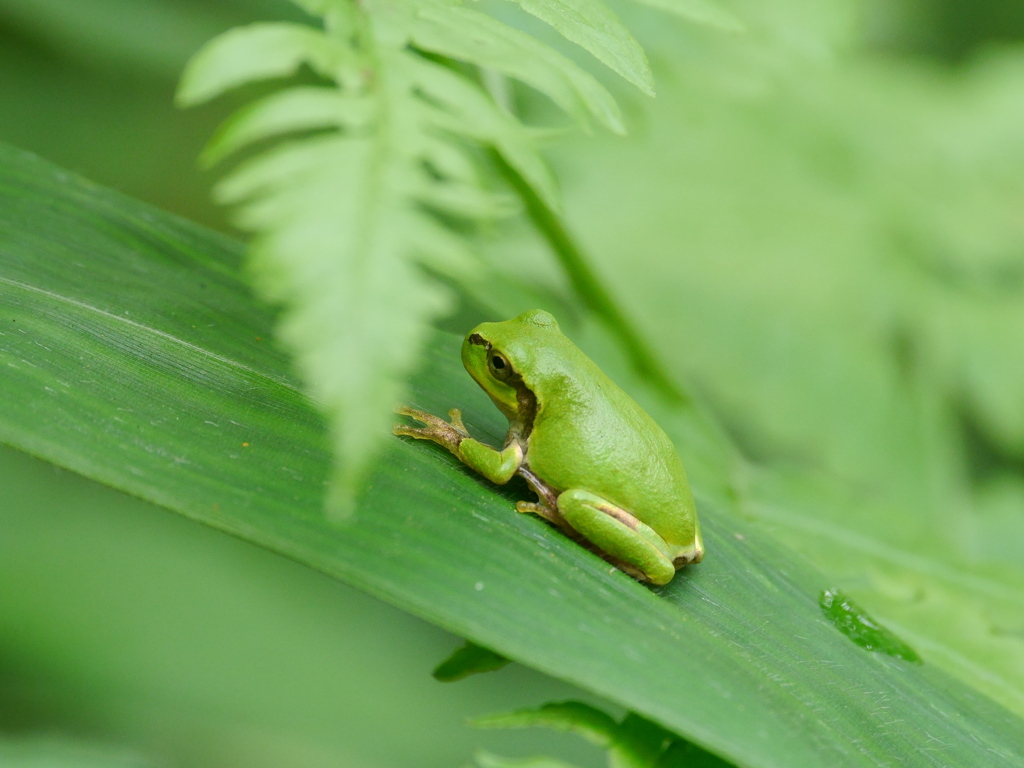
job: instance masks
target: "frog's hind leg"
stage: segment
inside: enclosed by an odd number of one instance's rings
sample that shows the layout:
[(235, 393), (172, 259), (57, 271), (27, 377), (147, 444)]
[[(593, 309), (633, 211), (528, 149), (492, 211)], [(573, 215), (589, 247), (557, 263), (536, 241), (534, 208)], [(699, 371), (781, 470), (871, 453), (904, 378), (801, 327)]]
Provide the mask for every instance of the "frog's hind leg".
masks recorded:
[(570, 489), (559, 495), (557, 501), (558, 512), (580, 534), (602, 552), (625, 565), (626, 572), (639, 571), (642, 579), (658, 585), (667, 584), (673, 577), (676, 571), (668, 544), (651, 528), (624, 510), (595, 494), (579, 489)]

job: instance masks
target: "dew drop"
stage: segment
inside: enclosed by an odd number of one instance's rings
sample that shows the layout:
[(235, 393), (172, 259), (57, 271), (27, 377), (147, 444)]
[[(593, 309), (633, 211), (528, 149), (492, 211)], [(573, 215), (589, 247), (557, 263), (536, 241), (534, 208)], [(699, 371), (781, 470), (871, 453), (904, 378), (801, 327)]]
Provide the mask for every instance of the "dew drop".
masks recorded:
[(823, 613), (836, 628), (856, 644), (865, 650), (882, 653), (917, 664), (923, 663), (919, 655), (910, 647), (892, 632), (879, 624), (845, 594), (835, 588), (822, 591), (819, 600), (819, 605)]

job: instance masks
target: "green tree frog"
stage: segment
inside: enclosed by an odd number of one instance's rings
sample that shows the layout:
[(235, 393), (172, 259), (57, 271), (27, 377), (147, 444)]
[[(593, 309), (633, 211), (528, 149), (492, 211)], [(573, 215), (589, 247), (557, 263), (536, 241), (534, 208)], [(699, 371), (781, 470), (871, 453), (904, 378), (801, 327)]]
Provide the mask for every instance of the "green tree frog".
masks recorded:
[(534, 309), (508, 321), (480, 324), (467, 335), (462, 346), (462, 360), (467, 370), (507, 418), (510, 426), (500, 451), (469, 437), (458, 409), (449, 411), (450, 422), (404, 405), (396, 410), (425, 426), (394, 425), (395, 434), (432, 441), (448, 449), (465, 464), (496, 484), (504, 484), (518, 473), (538, 496), (538, 503), (518, 502), (517, 510), (540, 516), (635, 578), (660, 585), (670, 582), (678, 567), (701, 561), (704, 551), (693, 498), (682, 463), (668, 437), (652, 418), (589, 359), (561, 330), (552, 314)]

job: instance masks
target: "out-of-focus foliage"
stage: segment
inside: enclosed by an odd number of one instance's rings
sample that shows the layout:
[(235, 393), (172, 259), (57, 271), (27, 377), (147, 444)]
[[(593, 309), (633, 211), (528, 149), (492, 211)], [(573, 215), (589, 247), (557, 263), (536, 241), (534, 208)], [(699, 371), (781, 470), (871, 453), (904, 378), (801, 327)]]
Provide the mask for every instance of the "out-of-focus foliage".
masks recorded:
[(0, 739), (0, 764), (6, 768), (152, 768), (153, 764), (142, 757), (129, 751), (96, 744), (72, 742), (64, 739), (35, 737), (16, 739)]
[[(746, 16), (764, 54), (753, 58), (749, 39), (710, 37), (705, 31), (634, 23), (654, 63), (662, 94), (656, 101), (633, 106), (636, 139), (575, 144), (554, 149), (573, 227), (677, 374), (703, 392), (757, 468), (748, 477), (747, 510), (802, 550), (927, 656), (1022, 713), (1024, 705), (1024, 245), (1024, 56), (1013, 50), (989, 52), (959, 67), (876, 55), (859, 40), (868, 25), (853, 4), (819, 4), (816, 21), (785, 3), (762, 4)], [(494, 257), (505, 263), (519, 254), (507, 241)], [(807, 40), (780, 34), (802, 28)]]
[(455, 682), (469, 676), (497, 670), (502, 668), (508, 664), (510, 660), (488, 649), (467, 641), (463, 646), (459, 648), (449, 657), (435, 668), (432, 674), (435, 679), (442, 682)]
[(548, 756), (539, 756), (524, 758), (507, 758), (483, 751), (479, 751), (475, 756), (475, 768), (574, 768), (574, 766)]
[[(565, 701), (475, 719), (474, 724), (481, 729), (516, 729), (538, 727), (574, 733), (603, 749), (606, 753), (609, 768), (727, 768), (730, 764), (671, 733), (655, 723), (634, 713), (627, 713), (620, 722), (596, 707), (578, 701)], [(491, 768), (492, 763), (478, 757), (479, 768)], [(494, 768), (502, 768), (506, 763), (498, 763)]]
[(227, 114), (228, 104), (185, 115), (173, 105), (174, 88), (188, 57), (213, 36), (231, 26), (258, 20), (299, 19), (303, 14), (283, 0), (0, 0), (0, 138), (37, 152), (95, 180), (215, 226), (224, 227), (224, 218), (209, 199), (210, 178), (197, 172), (195, 159), (217, 124)]
[(1017, 3), (1000, 0), (980, 0), (973, 2), (958, 0), (866, 0), (865, 5), (868, 10), (867, 38), (875, 47), (898, 54), (914, 53), (926, 57), (954, 63), (964, 63), (980, 50), (995, 44), (1016, 44), (1024, 40), (1024, 7)]

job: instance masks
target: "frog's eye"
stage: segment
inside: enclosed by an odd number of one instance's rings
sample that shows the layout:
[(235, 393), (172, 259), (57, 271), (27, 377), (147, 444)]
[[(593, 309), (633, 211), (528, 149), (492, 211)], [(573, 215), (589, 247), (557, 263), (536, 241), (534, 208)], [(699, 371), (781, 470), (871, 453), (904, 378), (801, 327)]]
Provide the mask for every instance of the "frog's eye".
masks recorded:
[(488, 365), (491, 375), (495, 378), (501, 381), (507, 380), (511, 375), (513, 371), (512, 367), (508, 360), (501, 354), (493, 351), (489, 353), (488, 361)]

